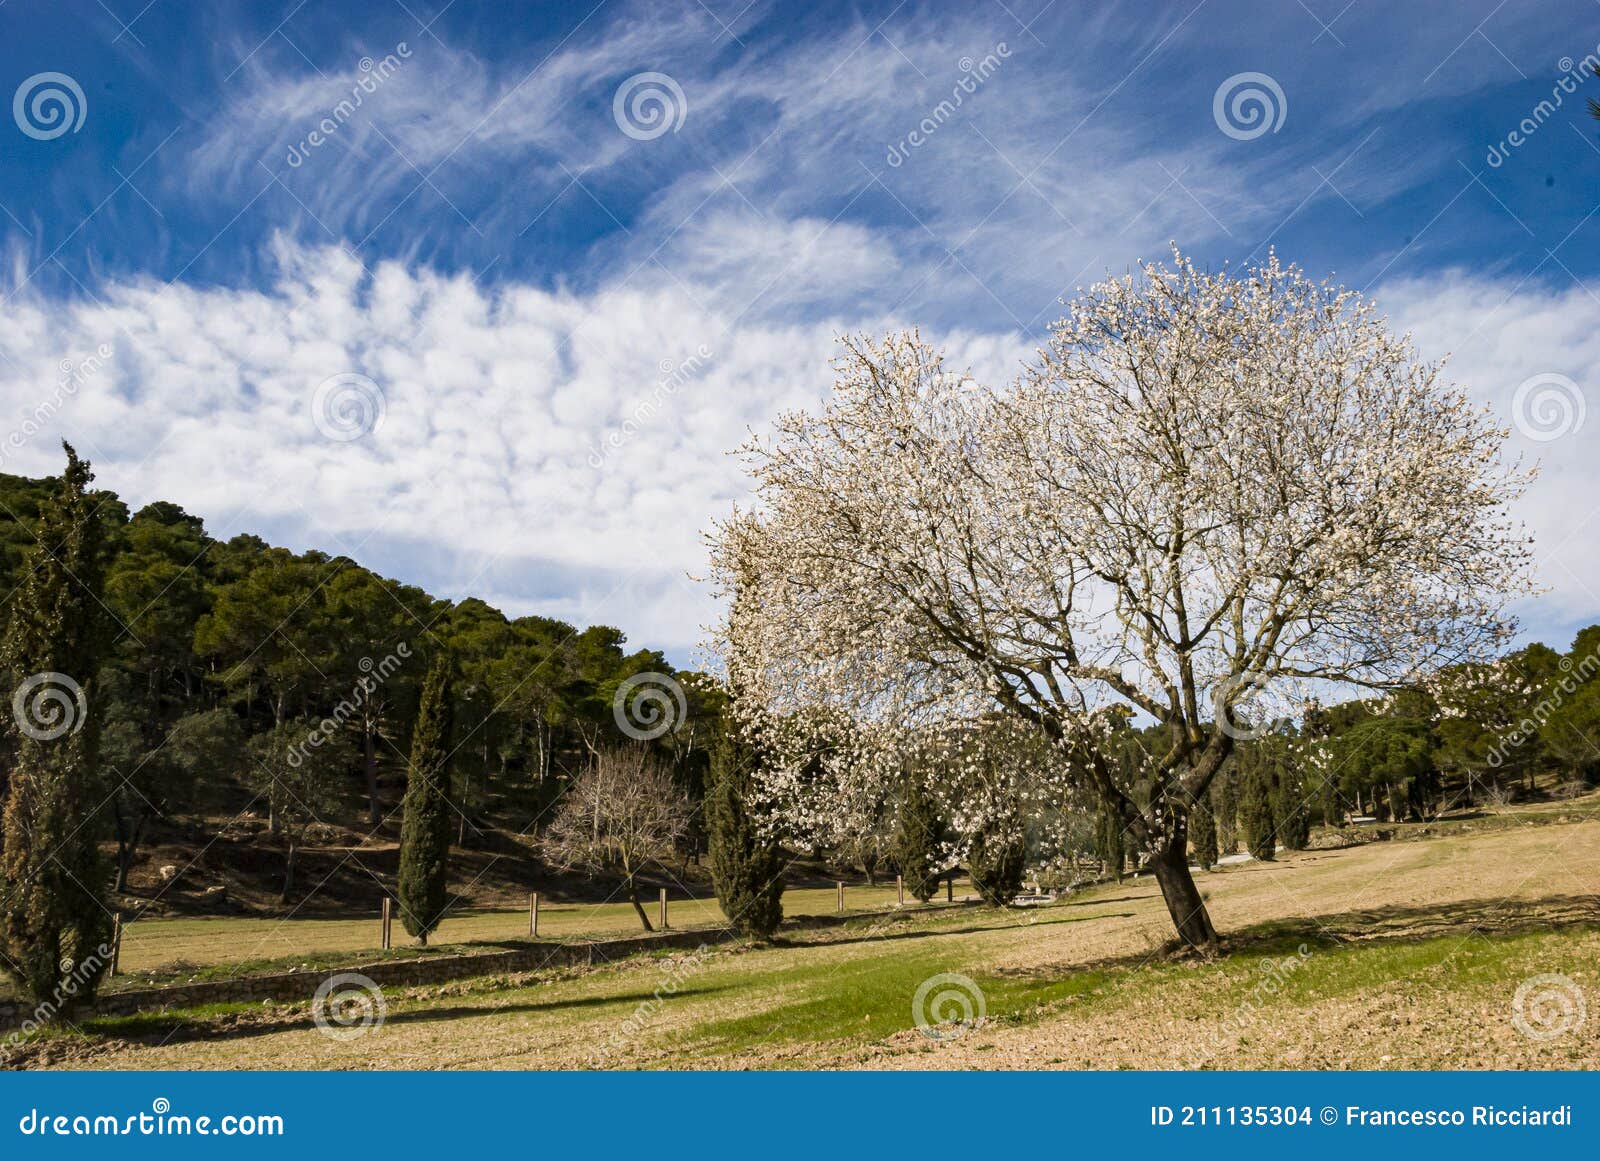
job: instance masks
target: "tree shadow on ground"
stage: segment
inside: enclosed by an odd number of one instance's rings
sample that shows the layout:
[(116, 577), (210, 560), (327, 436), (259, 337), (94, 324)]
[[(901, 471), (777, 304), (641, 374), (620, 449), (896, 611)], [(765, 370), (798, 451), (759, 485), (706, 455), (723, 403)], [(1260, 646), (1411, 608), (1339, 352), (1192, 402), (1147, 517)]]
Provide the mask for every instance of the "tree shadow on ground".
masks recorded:
[[(1092, 915), (1050, 915), (1052, 908), (1040, 909), (1016, 908), (1004, 913), (1016, 917), (1012, 922), (977, 923), (954, 927), (943, 927), (908, 930), (875, 930), (871, 928), (849, 936), (811, 941), (775, 936), (769, 940), (767, 946), (773, 949), (790, 950), (857, 944), (941, 938), (1017, 929), (1033, 926), (1050, 926), (1109, 918), (1131, 918), (1137, 915), (1133, 912), (1108, 912)], [(886, 920), (895, 923), (902, 917), (890, 915)]]
[(1317, 940), (1326, 943), (1360, 943), (1389, 940), (1419, 940), (1454, 934), (1480, 933), (1491, 937), (1600, 925), (1600, 895), (1553, 895), (1532, 899), (1476, 899), (1429, 905), (1393, 905), (1314, 916), (1260, 922), (1224, 935), (1225, 947), (1228, 952), (1252, 952), (1295, 941)]
[[(118, 1043), (149, 1046), (211, 1041), (248, 1039), (297, 1029), (312, 1030), (316, 1024), (308, 1009), (290, 1013), (243, 1013), (237, 1018), (193, 1017), (153, 1015), (147, 1021), (140, 1020), (137, 1029), (85, 1027), (110, 1045)], [(506, 1004), (495, 1004), (492, 992), (486, 992), (482, 1004), (466, 1003), (404, 1010), (387, 1014), (382, 1022), (386, 1026), (427, 1023), (476, 1016), (497, 1016), (599, 1008), (614, 1005), (635, 1005), (663, 998), (655, 991)], [(677, 988), (671, 995), (675, 998), (711, 995), (726, 990), (726, 985)]]
[[(1324, 948), (1382, 943), (1415, 943), (1451, 935), (1505, 938), (1527, 933), (1600, 928), (1600, 895), (1553, 895), (1534, 899), (1476, 899), (1429, 905), (1394, 905), (1311, 916), (1269, 920), (1220, 933), (1224, 958), (1293, 954), (1303, 945)], [(1202, 960), (1173, 940), (1158, 949), (1086, 961), (1040, 965), (1026, 969), (998, 970), (996, 975), (1054, 979), (1080, 972), (1138, 969), (1152, 964)]]

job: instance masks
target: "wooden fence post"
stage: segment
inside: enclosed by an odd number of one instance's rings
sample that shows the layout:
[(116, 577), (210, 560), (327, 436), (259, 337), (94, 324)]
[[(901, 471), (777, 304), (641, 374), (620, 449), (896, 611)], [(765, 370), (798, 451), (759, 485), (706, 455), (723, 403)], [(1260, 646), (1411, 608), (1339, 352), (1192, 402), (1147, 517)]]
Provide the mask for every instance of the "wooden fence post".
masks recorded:
[(845, 890), (843, 881), (837, 881), (837, 912), (841, 914), (845, 911)]
[(666, 888), (662, 887), (659, 891), (659, 926), (662, 930), (666, 930), (668, 926), (668, 893)]
[(118, 913), (113, 916), (113, 927), (111, 943), (111, 954), (109, 970), (109, 976), (117, 976), (120, 956), (120, 946), (122, 935), (122, 915)]
[(386, 895), (382, 901), (381, 934), (381, 950), (390, 950), (392, 946), (392, 899)]
[(897, 894), (897, 905), (903, 906), (905, 902), (903, 876), (898, 874), (896, 878)]
[(536, 891), (529, 894), (529, 934), (535, 938), (538, 934), (539, 904), (539, 895)]

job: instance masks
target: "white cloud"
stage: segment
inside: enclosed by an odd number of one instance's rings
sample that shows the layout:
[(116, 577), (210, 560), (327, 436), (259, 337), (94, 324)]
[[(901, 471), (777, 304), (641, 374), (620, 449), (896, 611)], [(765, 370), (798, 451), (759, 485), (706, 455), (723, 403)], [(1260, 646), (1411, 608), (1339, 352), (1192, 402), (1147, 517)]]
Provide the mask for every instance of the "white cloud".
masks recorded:
[[(1565, 290), (1453, 270), (1427, 277), (1389, 283), (1377, 296), (1397, 329), (1411, 330), (1424, 357), (1448, 357), (1448, 377), (1467, 386), (1475, 398), (1490, 405), (1511, 431), (1507, 450), (1539, 465), (1540, 475), (1526, 495), (1518, 513), (1533, 532), (1541, 579), (1550, 591), (1523, 610), (1528, 631), (1561, 648), (1568, 644), (1563, 635), (1576, 625), (1600, 619), (1600, 462), (1595, 455), (1600, 429), (1600, 333), (1595, 326), (1598, 303), (1590, 289), (1577, 285)], [(1581, 426), (1554, 439), (1534, 439), (1517, 426), (1515, 402), (1519, 385), (1540, 374), (1564, 376), (1577, 386), (1586, 415)], [(1525, 429), (1550, 431), (1524, 419)]]
[[(744, 494), (745, 482), (729, 451), (783, 408), (812, 404), (828, 389), (834, 336), (842, 329), (876, 331), (916, 320), (859, 313), (789, 326), (744, 317), (717, 285), (606, 288), (587, 296), (508, 284), (487, 292), (466, 280), (388, 262), (369, 273), (345, 251), (279, 244), (280, 279), (267, 291), (204, 290), (145, 281), (106, 286), (98, 303), (63, 303), (24, 293), (5, 310), (0, 340), (0, 428), (12, 432), (54, 393), (63, 363), (75, 367), (104, 343), (112, 352), (37, 435), (0, 463), (3, 470), (39, 475), (59, 470), (58, 434), (94, 458), (101, 481), (135, 505), (168, 498), (205, 517), (215, 533), (257, 532), (290, 545), (344, 553), (389, 574), (448, 596), (480, 595), (516, 614), (530, 612), (622, 626), (637, 643), (669, 648), (683, 661), (711, 611), (706, 595), (686, 578), (703, 563), (702, 531)], [(1592, 450), (1600, 414), (1600, 338), (1592, 324), (1596, 305), (1585, 290), (1555, 291), (1455, 272), (1389, 284), (1378, 296), (1397, 327), (1412, 329), (1424, 357), (1451, 355), (1450, 374), (1508, 418), (1516, 385), (1541, 372), (1568, 375), (1585, 391), (1591, 412), (1580, 432), (1539, 444), (1513, 430), (1511, 450), (1540, 459), (1544, 469), (1519, 513), (1535, 533), (1550, 594), (1526, 609), (1530, 629), (1559, 644), (1569, 627), (1600, 614), (1595, 504), (1600, 475)], [(330, 375), (368, 374), (384, 391), (385, 419), (373, 435), (345, 444), (322, 436), (311, 413), (314, 389)], [(1031, 351), (1018, 333), (945, 332), (951, 363), (991, 382), (1009, 378)]]
[[(100, 480), (135, 505), (168, 498), (205, 517), (216, 534), (256, 531), (299, 546), (338, 552), (448, 595), (499, 597), (510, 613), (536, 612), (622, 626), (638, 642), (685, 651), (710, 607), (685, 577), (704, 560), (700, 532), (745, 490), (732, 449), (779, 410), (812, 402), (829, 387), (833, 324), (734, 323), (734, 313), (696, 305), (717, 295), (671, 288), (606, 290), (585, 298), (513, 284), (485, 292), (466, 280), (385, 263), (370, 274), (340, 249), (307, 250), (281, 246), (282, 278), (268, 291), (199, 290), (147, 281), (108, 285), (97, 303), (63, 303), (25, 296), (8, 307), (0, 345), (0, 423), (13, 430), (49, 395), (63, 359), (77, 363), (103, 343), (113, 352), (66, 402), (56, 422), (0, 464), (12, 473), (43, 474), (59, 470), (58, 434), (93, 458)], [(311, 404), (319, 382), (346, 372), (370, 376), (383, 390), (385, 415), (374, 433), (349, 443), (329, 440), (318, 429)], [(1006, 336), (950, 335), (953, 361), (993, 378), (1014, 371), (1024, 347)], [(693, 365), (664, 388), (663, 379), (686, 359)], [(890, 320), (861, 319), (873, 331)]]

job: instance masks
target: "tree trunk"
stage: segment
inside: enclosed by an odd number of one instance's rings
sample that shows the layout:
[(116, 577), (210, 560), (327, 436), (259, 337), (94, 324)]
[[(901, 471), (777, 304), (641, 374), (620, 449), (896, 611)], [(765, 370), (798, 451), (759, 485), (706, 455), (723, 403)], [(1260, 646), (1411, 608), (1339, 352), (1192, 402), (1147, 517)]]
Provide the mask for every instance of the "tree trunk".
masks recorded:
[(654, 929), (640, 900), (636, 886), (630, 881), (628, 888), (628, 897), (643, 927), (646, 932), (653, 932)]
[(1216, 951), (1217, 938), (1206, 907), (1190, 872), (1186, 848), (1187, 844), (1186, 826), (1180, 826), (1165, 848), (1152, 859), (1150, 864), (1179, 937), (1188, 946), (1209, 955)]
[(118, 893), (126, 893), (128, 877), (145, 827), (143, 818), (130, 828), (120, 811), (116, 815), (116, 825), (118, 849), (114, 890)]
[(287, 848), (284, 883), (279, 902), (288, 903), (293, 887), (296, 867), (297, 845), (292, 839)]
[(376, 724), (372, 723), (364, 732), (364, 743), (363, 766), (369, 802), (369, 827), (375, 827), (379, 825), (381, 817), (378, 798), (377, 761), (375, 745)]

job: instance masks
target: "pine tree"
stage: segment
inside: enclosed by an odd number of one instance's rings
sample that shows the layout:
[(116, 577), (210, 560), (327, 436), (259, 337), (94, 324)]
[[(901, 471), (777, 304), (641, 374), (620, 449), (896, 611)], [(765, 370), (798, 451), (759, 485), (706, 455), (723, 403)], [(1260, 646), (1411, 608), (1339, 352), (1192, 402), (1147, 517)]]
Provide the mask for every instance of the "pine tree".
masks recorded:
[(905, 887), (915, 898), (925, 904), (938, 890), (939, 871), (935, 864), (937, 849), (943, 835), (943, 825), (938, 815), (937, 806), (925, 787), (920, 772), (909, 766), (905, 772), (897, 817), (897, 829), (894, 843), (896, 863)]
[(4, 669), (15, 686), (10, 727), (14, 755), (4, 813), (0, 879), (0, 958), (12, 979), (36, 1000), (58, 997), (67, 1004), (91, 999), (109, 958), (111, 915), (105, 895), (111, 869), (98, 851), (105, 816), (100, 809), (106, 793), (98, 762), (98, 732), (91, 680), (108, 643), (100, 592), (107, 554), (104, 527), (87, 484), (93, 479), (89, 466), (65, 443), (68, 464), (53, 494), (41, 504), (34, 553), (15, 595), (3, 646)]
[(1241, 822), (1249, 852), (1258, 861), (1272, 861), (1275, 856), (1275, 825), (1269, 773), (1263, 763), (1255, 762), (1243, 774), (1243, 784), (1240, 804)]
[(404, 800), (398, 890), (402, 921), (407, 931), (425, 946), (429, 933), (437, 927), (446, 905), (451, 813), (448, 801), (450, 740), (453, 715), (451, 662), (446, 655), (435, 658), (425, 681), (414, 731)]
[(1008, 907), (1021, 891), (1026, 861), (1026, 837), (1020, 813), (1012, 812), (993, 821), (974, 835), (969, 845), (968, 869), (974, 884), (984, 902), (993, 907)]
[(730, 723), (723, 728), (711, 756), (710, 780), (705, 803), (710, 869), (720, 906), (732, 926), (743, 934), (765, 938), (777, 929), (783, 918), (781, 899), (787, 862), (777, 841), (762, 833), (752, 806), (759, 755), (755, 748), (735, 736), (735, 727)]
[(1211, 804), (1210, 796), (1207, 792), (1196, 799), (1190, 811), (1188, 823), (1189, 835), (1197, 864), (1208, 871), (1217, 864), (1219, 858), (1216, 817)]

